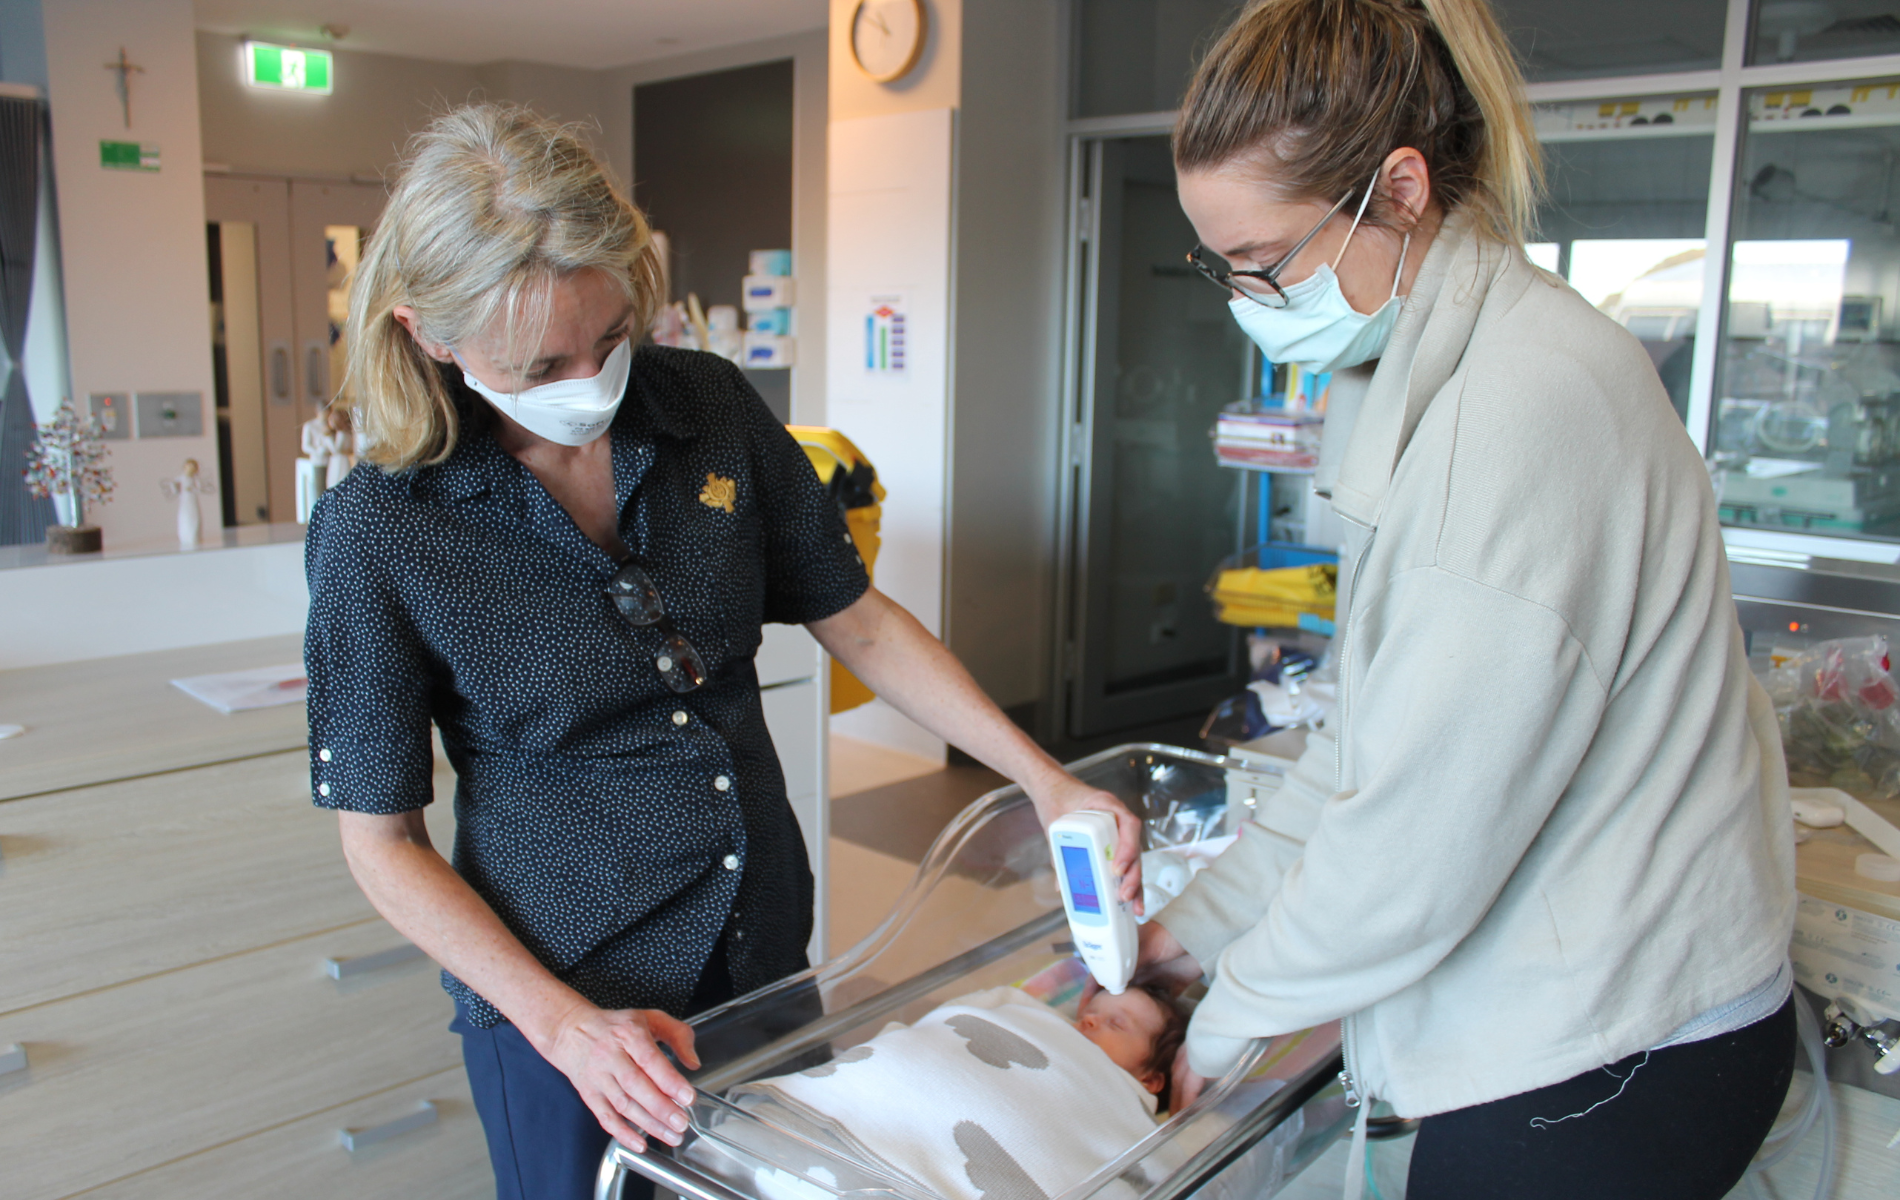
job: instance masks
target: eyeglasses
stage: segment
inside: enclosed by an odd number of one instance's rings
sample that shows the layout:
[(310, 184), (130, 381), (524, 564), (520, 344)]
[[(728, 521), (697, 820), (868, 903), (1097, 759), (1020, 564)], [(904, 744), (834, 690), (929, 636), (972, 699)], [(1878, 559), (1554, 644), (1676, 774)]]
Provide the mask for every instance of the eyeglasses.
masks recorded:
[(662, 680), (675, 693), (690, 693), (706, 681), (708, 673), (696, 649), (674, 626), (666, 613), (658, 590), (645, 572), (631, 561), (622, 565), (611, 578), (604, 590), (623, 620), (630, 626), (640, 628), (654, 627), (664, 638), (653, 660)]
[(1225, 293), (1236, 292), (1262, 306), (1272, 309), (1284, 309), (1290, 301), (1277, 279), (1305, 246), (1340, 210), (1353, 194), (1348, 192), (1280, 261), (1267, 268), (1235, 270), (1208, 262), (1203, 256), (1204, 247), (1198, 245), (1186, 255), (1188, 262), (1199, 274), (1213, 283)]

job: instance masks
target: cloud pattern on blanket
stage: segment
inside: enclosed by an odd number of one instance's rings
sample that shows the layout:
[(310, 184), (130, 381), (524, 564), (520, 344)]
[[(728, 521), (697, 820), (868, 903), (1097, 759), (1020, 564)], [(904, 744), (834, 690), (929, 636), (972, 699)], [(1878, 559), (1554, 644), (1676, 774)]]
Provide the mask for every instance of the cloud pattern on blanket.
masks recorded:
[(970, 1181), (979, 1191), (981, 1200), (1047, 1200), (1047, 1195), (1027, 1172), (989, 1132), (976, 1122), (964, 1119), (954, 1126), (954, 1136), (957, 1147), (965, 1156), (964, 1169)]
[[(1015, 988), (1000, 987), (950, 1000), (908, 1026), (891, 1024), (869, 1042), (841, 1052), (830, 1062), (795, 1074), (739, 1086), (728, 1097), (757, 1110), (767, 1121), (798, 1130), (945, 1200), (1046, 1200), (1074, 1186), (1155, 1130), (1155, 1099), (1076, 1030), (1065, 1017)], [(1133, 1200), (1143, 1189), (1125, 1173), (1099, 1192), (1096, 1200)]]
[(944, 1023), (967, 1041), (969, 1051), (977, 1060), (1006, 1071), (1017, 1063), (1033, 1070), (1045, 1070), (1050, 1061), (1045, 1053), (1024, 1038), (984, 1018), (969, 1014), (958, 1014), (948, 1018)]
[(840, 1066), (864, 1061), (872, 1057), (874, 1050), (870, 1045), (862, 1045), (842, 1052), (830, 1061), (800, 1072), (804, 1076), (810, 1078), (822, 1078), (834, 1075)]

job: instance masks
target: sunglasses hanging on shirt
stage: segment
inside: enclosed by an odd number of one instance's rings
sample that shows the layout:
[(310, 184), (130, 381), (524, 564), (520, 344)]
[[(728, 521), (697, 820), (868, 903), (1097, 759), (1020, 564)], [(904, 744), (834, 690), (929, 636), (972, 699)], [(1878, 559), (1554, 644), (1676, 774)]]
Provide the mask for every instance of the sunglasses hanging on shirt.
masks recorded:
[(604, 589), (622, 619), (631, 627), (653, 628), (662, 635), (661, 645), (654, 658), (655, 666), (663, 682), (675, 693), (690, 693), (706, 681), (708, 673), (696, 649), (675, 627), (666, 613), (660, 594), (648, 575), (637, 565), (628, 561), (616, 571)]

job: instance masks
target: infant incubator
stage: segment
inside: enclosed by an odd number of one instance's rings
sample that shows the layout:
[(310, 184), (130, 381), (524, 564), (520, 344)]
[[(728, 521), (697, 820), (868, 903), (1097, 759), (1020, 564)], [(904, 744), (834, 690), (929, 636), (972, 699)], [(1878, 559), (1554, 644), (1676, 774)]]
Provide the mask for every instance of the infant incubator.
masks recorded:
[[(602, 1160), (595, 1200), (619, 1200), (631, 1172), (692, 1200), (949, 1200), (759, 1098), (749, 1084), (840, 1061), (892, 1022), (911, 1023), (947, 1000), (1010, 983), (1072, 1018), (1085, 972), (1077, 959), (1047, 839), (1022, 788), (1009, 786), (974, 801), (939, 836), (894, 909), (866, 940), (819, 966), (693, 1018), (702, 1068), (686, 1076), (698, 1091), (684, 1145), (674, 1149), (653, 1141), (643, 1152), (614, 1143)], [(1336, 1077), (1341, 1067), (1337, 1024), (1256, 1042), (1232, 1070), (1114, 1159), (1046, 1194), (1048, 1200), (1252, 1200), (1272, 1194), (1342, 1134), (1351, 1117)], [(1235, 833), (1239, 805), (1229, 806), (1229, 760), (1160, 745), (1129, 745), (1092, 756), (1070, 767), (1081, 780), (1119, 796), (1144, 822), (1144, 851), (1192, 845)], [(1248, 767), (1249, 803), (1259, 790), (1261, 767)]]

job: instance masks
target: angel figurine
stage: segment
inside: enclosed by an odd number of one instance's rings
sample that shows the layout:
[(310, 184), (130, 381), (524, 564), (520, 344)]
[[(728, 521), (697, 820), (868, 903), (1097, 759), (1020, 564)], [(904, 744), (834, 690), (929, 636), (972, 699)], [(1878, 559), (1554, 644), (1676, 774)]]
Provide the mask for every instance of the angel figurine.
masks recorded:
[(304, 455), (297, 463), (297, 509), (299, 523), (307, 523), (311, 509), (322, 492), (338, 485), (354, 465), (354, 440), (348, 410), (333, 402), (321, 409), (317, 415), (302, 426), (301, 442)]
[(198, 496), (211, 493), (214, 489), (211, 482), (200, 477), (200, 468), (197, 460), (188, 458), (184, 461), (180, 476), (161, 481), (161, 487), (167, 496), (176, 498), (178, 503), (177, 532), (181, 549), (195, 549), (199, 543), (202, 525)]

